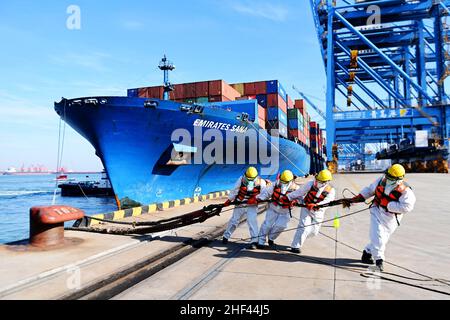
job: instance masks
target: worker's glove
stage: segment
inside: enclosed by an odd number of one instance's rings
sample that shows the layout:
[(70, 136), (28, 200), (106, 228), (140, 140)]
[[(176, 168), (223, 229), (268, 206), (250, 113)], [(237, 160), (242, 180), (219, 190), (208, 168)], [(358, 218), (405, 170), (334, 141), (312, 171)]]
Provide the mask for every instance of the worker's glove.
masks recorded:
[(232, 201), (228, 199), (223, 205), (225, 207), (227, 207), (231, 205)]
[(365, 202), (365, 198), (360, 194), (358, 194), (358, 195), (354, 197), (351, 199), (352, 203), (358, 203)]
[(348, 199), (342, 199), (342, 203), (344, 208), (350, 208), (351, 205), (355, 203), (365, 202), (365, 198), (360, 194), (356, 196), (352, 198)]
[(312, 203), (306, 205), (307, 210), (312, 211), (316, 211), (318, 210), (317, 205), (318, 204)]
[(256, 197), (252, 197), (248, 199), (247, 204), (248, 205), (257, 205), (258, 203), (257, 199)]
[(292, 200), (291, 203), (291, 207), (295, 207), (299, 205), (299, 204), (298, 200)]

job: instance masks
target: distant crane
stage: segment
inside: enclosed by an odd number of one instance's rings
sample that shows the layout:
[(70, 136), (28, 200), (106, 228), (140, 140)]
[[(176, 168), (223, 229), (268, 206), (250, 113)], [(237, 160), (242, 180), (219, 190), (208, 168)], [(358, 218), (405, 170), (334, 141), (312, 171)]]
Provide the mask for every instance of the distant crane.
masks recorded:
[(308, 97), (294, 86), (292, 88), (305, 100), (306, 100), (313, 109), (326, 121), (326, 117), (325, 113), (316, 106)]

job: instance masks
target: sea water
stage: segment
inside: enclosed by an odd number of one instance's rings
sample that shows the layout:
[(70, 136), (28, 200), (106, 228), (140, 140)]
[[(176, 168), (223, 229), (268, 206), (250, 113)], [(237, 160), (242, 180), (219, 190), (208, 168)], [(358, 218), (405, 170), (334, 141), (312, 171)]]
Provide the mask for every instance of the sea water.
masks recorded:
[[(40, 206), (51, 205), (53, 200), (56, 184), (64, 181), (56, 182), (56, 175), (0, 175), (0, 243), (6, 243), (23, 239), (28, 238), (29, 232), (29, 209), (34, 206)], [(86, 215), (111, 212), (117, 209), (115, 200), (111, 197), (61, 197), (59, 187), (56, 192), (55, 204), (60, 205), (66, 205), (78, 208), (84, 210)], [(68, 178), (77, 181), (100, 181), (102, 174), (69, 174)]]

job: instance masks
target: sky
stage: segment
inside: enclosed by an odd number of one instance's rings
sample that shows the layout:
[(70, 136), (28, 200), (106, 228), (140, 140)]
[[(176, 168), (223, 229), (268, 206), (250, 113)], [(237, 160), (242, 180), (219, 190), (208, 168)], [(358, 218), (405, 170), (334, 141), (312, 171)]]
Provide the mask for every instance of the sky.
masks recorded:
[[(171, 75), (171, 82), (178, 83), (222, 79), (230, 83), (279, 79), (292, 97), (299, 98), (291, 88), (293, 84), (304, 92), (317, 98), (314, 102), (324, 107), (326, 78), (310, 7), (309, 1), (287, 0), (282, 1), (260, 0), (192, 0), (188, 1), (88, 0), (50, 0), (30, 1), (0, 1), (0, 36), (2, 43), (0, 54), (0, 171), (12, 166), (42, 164), (51, 169), (56, 169), (59, 118), (54, 111), (53, 103), (62, 97), (71, 98), (100, 95), (125, 96), (127, 88), (161, 85), (162, 75), (157, 66), (164, 53), (177, 67)], [(62, 164), (71, 170), (100, 170), (102, 166), (91, 145), (67, 125)], [(72, 4), (79, 8), (80, 25), (73, 24)], [(314, 120), (321, 119), (312, 112)]]

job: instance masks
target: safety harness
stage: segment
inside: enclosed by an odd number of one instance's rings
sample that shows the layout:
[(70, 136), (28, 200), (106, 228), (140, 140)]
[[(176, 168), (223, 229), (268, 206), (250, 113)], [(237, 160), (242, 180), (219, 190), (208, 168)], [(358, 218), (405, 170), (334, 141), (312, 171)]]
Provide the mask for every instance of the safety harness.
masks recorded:
[[(379, 183), (375, 191), (375, 197), (373, 201), (373, 205), (383, 208), (387, 212), (389, 212), (388, 207), (389, 202), (397, 201), (398, 202), (400, 198), (406, 189), (411, 187), (404, 181), (391, 191), (389, 195), (385, 194), (386, 183), (386, 179), (384, 177)], [(400, 222), (399, 222), (397, 213), (392, 213), (396, 216), (397, 223), (400, 227)]]
[(311, 204), (318, 203), (324, 200), (328, 195), (331, 192), (332, 188), (330, 185), (327, 185), (319, 196), (317, 196), (318, 192), (319, 192), (319, 188), (313, 184), (311, 188), (307, 194), (304, 198), (304, 202), (306, 205)]
[(285, 209), (290, 209), (292, 206), (291, 201), (286, 201), (286, 197), (291, 191), (288, 190), (285, 194), (282, 194), (281, 189), (282, 188), (278, 185), (277, 184), (274, 188), (272, 196), (272, 204), (277, 205)]
[(247, 186), (244, 183), (243, 178), (237, 195), (236, 198), (237, 201), (242, 202), (258, 195), (261, 191), (261, 182), (259, 178), (255, 181), (255, 185), (252, 190), (248, 190)]

